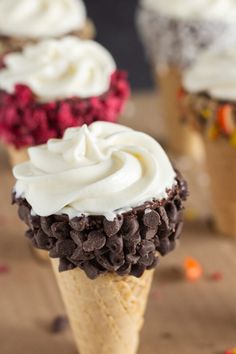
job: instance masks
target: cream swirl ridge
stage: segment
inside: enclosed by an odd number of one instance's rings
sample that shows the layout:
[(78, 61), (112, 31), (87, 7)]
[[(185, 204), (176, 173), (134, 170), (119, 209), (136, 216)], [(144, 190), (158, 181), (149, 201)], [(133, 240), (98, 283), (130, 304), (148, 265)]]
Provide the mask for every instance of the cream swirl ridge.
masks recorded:
[(86, 10), (82, 0), (58, 0), (54, 1), (50, 0), (0, 0), (0, 33), (9, 36), (32, 38), (36, 38), (55, 37), (64, 35), (76, 30), (82, 29), (86, 21)]
[(229, 46), (231, 47), (219, 48), (215, 47), (202, 53), (196, 61), (193, 66), (186, 70), (183, 77), (183, 85), (185, 89), (191, 93), (199, 93), (203, 92), (207, 93), (214, 98), (224, 100), (231, 100), (235, 101), (236, 97), (236, 89), (235, 85), (236, 79), (236, 71), (235, 67), (236, 57), (236, 46)]
[(236, 0), (164, 0), (141, 0), (141, 4), (145, 7), (150, 9), (161, 13), (164, 15), (176, 18), (185, 19), (210, 20), (216, 20), (226, 22), (234, 22), (236, 19)]
[(17, 180), (15, 190), (17, 197), (25, 197), (37, 215), (46, 216), (63, 212), (73, 216), (84, 214), (104, 215), (108, 218), (112, 218), (117, 213), (142, 204), (143, 202), (167, 197), (166, 190), (172, 188), (175, 182), (175, 173), (167, 156), (162, 148), (154, 139), (147, 135), (117, 124), (102, 122), (96, 122), (89, 126), (84, 125), (80, 128), (69, 128), (65, 133), (63, 139), (50, 139), (46, 145), (29, 148), (30, 161), (16, 166), (13, 171), (14, 175)]
[(84, 41), (72, 36), (69, 36), (59, 40), (45, 40), (35, 45), (28, 46), (20, 53), (13, 53), (6, 55), (4, 59), (5, 67), (0, 72), (0, 88), (10, 93), (13, 92), (16, 84), (24, 84), (30, 87), (39, 100), (43, 101), (47, 101), (68, 98), (74, 96), (84, 98), (101, 95), (109, 89), (110, 84), (111, 74), (116, 70), (116, 65), (110, 53), (101, 45), (93, 41)]

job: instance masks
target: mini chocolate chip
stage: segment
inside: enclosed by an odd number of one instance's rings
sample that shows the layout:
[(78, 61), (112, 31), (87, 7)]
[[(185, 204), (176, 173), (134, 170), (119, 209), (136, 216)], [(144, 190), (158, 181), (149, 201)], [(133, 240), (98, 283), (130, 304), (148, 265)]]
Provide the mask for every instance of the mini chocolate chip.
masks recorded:
[(110, 262), (116, 267), (121, 267), (125, 262), (125, 260), (123, 252), (121, 253), (110, 253)]
[(136, 217), (132, 216), (134, 217), (124, 218), (123, 224), (121, 230), (121, 231), (124, 236), (131, 237), (135, 234), (136, 234), (139, 228), (139, 224), (136, 218)]
[(51, 226), (53, 223), (53, 218), (49, 216), (50, 217), (41, 217), (40, 219), (41, 227), (44, 232), (45, 233), (49, 236), (52, 237), (53, 235), (52, 236)]
[(103, 248), (98, 250), (94, 250), (94, 253), (95, 257), (98, 256), (102, 255), (107, 254), (109, 253), (109, 249), (107, 247), (103, 247)]
[(137, 233), (127, 240), (125, 240), (125, 247), (128, 252), (128, 253), (135, 254), (136, 252), (137, 245), (141, 242), (141, 237), (138, 231)]
[(174, 203), (177, 209), (177, 210), (181, 210), (182, 208), (182, 201), (179, 197), (175, 197), (174, 199)]
[(182, 222), (184, 221), (180, 221), (175, 230), (175, 236), (174, 238), (175, 240), (180, 238), (183, 228), (184, 223)]
[(31, 239), (32, 246), (36, 248), (38, 248), (37, 242), (35, 238), (35, 237)]
[(34, 232), (30, 229), (29, 229), (25, 232), (25, 236), (30, 239), (30, 240), (34, 238)]
[(85, 229), (87, 222), (87, 218), (84, 216), (80, 217), (75, 217), (69, 221), (69, 223), (72, 229), (76, 231), (83, 231)]
[(157, 233), (158, 229), (158, 228), (153, 229), (146, 226), (143, 226), (140, 231), (142, 238), (145, 239), (150, 240), (154, 238)]
[(106, 245), (111, 252), (116, 253), (120, 253), (123, 249), (123, 240), (121, 236), (117, 236), (115, 235), (113, 236), (112, 236), (107, 240)]
[(122, 226), (123, 222), (123, 216), (121, 215), (117, 217), (112, 221), (110, 221), (105, 218), (104, 217), (103, 224), (104, 230), (107, 236), (110, 237), (118, 233)]
[(143, 274), (145, 270), (146, 267), (142, 264), (135, 264), (134, 266), (133, 264), (131, 270), (130, 275), (132, 275), (138, 278), (140, 278)]
[(46, 250), (48, 250), (50, 249), (52, 244), (50, 239), (40, 228), (35, 234), (35, 238), (38, 248)]
[(92, 280), (96, 279), (101, 273), (101, 271), (95, 266), (89, 262), (84, 262), (83, 267), (83, 269), (88, 277)]
[(160, 245), (160, 240), (158, 236), (159, 235), (156, 235), (153, 240), (154, 244), (156, 248)]
[(86, 254), (87, 253), (83, 252), (82, 246), (82, 242), (80, 246), (77, 246), (77, 247), (74, 251), (71, 257), (72, 260), (75, 261), (82, 261), (87, 260), (86, 258)]
[(60, 333), (64, 331), (69, 325), (68, 318), (65, 316), (57, 316), (53, 321), (51, 327), (52, 332), (55, 333)]
[(165, 256), (169, 251), (170, 242), (169, 242), (168, 238), (164, 238), (166, 239), (162, 239), (160, 242), (160, 244), (158, 248), (157, 249), (162, 256)]
[(72, 230), (71, 232), (70, 230), (70, 235), (71, 239), (75, 242), (75, 244), (82, 248), (82, 244), (86, 239), (86, 235), (84, 233), (77, 231)]
[(28, 220), (29, 225), (31, 229), (39, 229), (40, 227), (40, 217), (36, 215), (31, 215), (31, 213), (29, 213)]
[(176, 223), (178, 220), (178, 211), (174, 203), (169, 201), (165, 205), (165, 209), (167, 213), (169, 219), (171, 223)]
[(65, 258), (60, 258), (59, 263), (59, 272), (62, 272), (74, 269), (75, 267), (75, 265), (70, 262), (70, 261)]
[(155, 268), (159, 263), (159, 258), (156, 256), (153, 261), (153, 262), (149, 267), (148, 265), (146, 269), (149, 270)]
[(69, 218), (67, 214), (60, 214), (58, 215), (54, 215), (54, 217), (55, 221), (62, 222), (67, 222), (68, 224)]
[(96, 260), (98, 263), (100, 265), (105, 269), (108, 271), (112, 272), (116, 269), (115, 268), (109, 261), (105, 255), (101, 255), (96, 257)]
[(103, 224), (104, 216), (93, 215), (92, 217), (91, 214), (88, 218), (88, 226), (89, 230), (96, 230), (103, 229)]
[(85, 252), (91, 252), (95, 250), (96, 249), (100, 249), (104, 246), (106, 242), (106, 238), (103, 232), (98, 230), (99, 231), (91, 231), (88, 235), (88, 239), (83, 244), (83, 248)]
[(67, 222), (54, 222), (51, 226), (51, 230), (53, 237), (60, 240), (61, 239), (65, 239), (69, 237), (70, 233)]
[(131, 269), (131, 264), (127, 263), (126, 263), (123, 265), (117, 270), (117, 274), (121, 276), (128, 275), (130, 273)]
[(68, 257), (72, 256), (73, 253), (76, 247), (75, 243), (71, 240), (67, 239), (63, 240), (61, 240), (57, 241), (56, 246), (56, 250), (60, 258), (61, 257)]
[(139, 261), (139, 263), (145, 265), (146, 267), (151, 266), (151, 263), (152, 265), (155, 258), (155, 252), (149, 252), (151, 253), (147, 254), (146, 255), (141, 257)]
[(139, 231), (134, 234), (130, 235), (131, 234), (123, 235), (123, 239), (134, 243), (137, 244), (141, 241), (141, 236), (139, 232)]
[(159, 213), (161, 217), (161, 229), (167, 229), (168, 231), (169, 227), (169, 221), (168, 216), (164, 207), (159, 207)]
[(55, 245), (54, 247), (50, 249), (49, 253), (49, 257), (52, 258), (59, 258), (58, 251), (57, 253), (57, 248)]
[(28, 225), (29, 225), (29, 220), (28, 220), (30, 213), (30, 209), (26, 206), (22, 204), (22, 205), (19, 206), (18, 211), (19, 218), (23, 221)]
[(126, 257), (126, 261), (129, 263), (134, 264), (138, 263), (138, 262), (140, 258), (140, 257), (139, 255), (127, 254)]
[(144, 256), (150, 253), (151, 252), (155, 251), (155, 246), (153, 242), (151, 241), (146, 240), (142, 240), (140, 246), (138, 248), (138, 253), (142, 256)]
[(143, 221), (144, 225), (152, 229), (153, 229), (157, 228), (160, 222), (160, 217), (157, 211), (153, 210), (149, 211), (146, 210), (143, 217)]

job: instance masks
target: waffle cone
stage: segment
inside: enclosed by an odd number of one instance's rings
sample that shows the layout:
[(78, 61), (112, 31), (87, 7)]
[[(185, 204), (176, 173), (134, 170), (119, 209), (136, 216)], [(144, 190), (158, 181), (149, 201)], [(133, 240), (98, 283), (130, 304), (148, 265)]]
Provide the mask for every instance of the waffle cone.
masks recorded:
[(80, 37), (82, 39), (89, 40), (94, 39), (94, 38), (96, 34), (96, 30), (94, 24), (91, 20), (88, 19), (84, 27), (81, 32)]
[(175, 153), (179, 155), (185, 155), (190, 156), (200, 162), (204, 160), (204, 151), (202, 139), (198, 133), (192, 130), (185, 124), (181, 124), (181, 114), (179, 102), (178, 97), (179, 92), (182, 86), (181, 83), (181, 72), (177, 69), (172, 67), (162, 71), (158, 71), (156, 74), (156, 78), (157, 84), (160, 89), (161, 101), (167, 132), (167, 144), (171, 152)]
[(149, 292), (151, 285), (153, 275), (153, 271), (145, 271), (144, 275), (140, 278), (129, 276), (122, 277), (114, 274), (109, 274), (101, 276), (94, 280), (90, 280), (83, 271), (77, 268), (73, 270), (60, 273), (58, 271), (58, 260), (52, 260), (53, 266), (74, 334), (75, 340), (80, 354), (136, 354), (139, 342), (139, 335), (143, 322), (143, 318)]
[(10, 162), (12, 167), (18, 164), (26, 161), (29, 159), (28, 156), (27, 149), (20, 149), (18, 150), (16, 149), (12, 146), (8, 145), (6, 147), (8, 154)]
[(218, 139), (215, 141), (211, 141), (207, 139), (205, 141), (207, 164), (211, 181), (211, 191), (217, 229), (223, 234), (226, 235), (236, 237), (236, 190), (235, 186), (236, 178), (236, 149), (225, 139)]

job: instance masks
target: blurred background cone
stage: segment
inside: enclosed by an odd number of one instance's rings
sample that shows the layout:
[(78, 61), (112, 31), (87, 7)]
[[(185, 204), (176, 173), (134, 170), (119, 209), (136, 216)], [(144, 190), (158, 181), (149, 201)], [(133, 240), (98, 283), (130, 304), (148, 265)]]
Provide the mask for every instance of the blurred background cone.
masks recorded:
[(204, 161), (204, 149), (202, 140), (200, 136), (197, 132), (190, 130), (188, 126), (181, 121), (182, 117), (181, 116), (180, 105), (178, 96), (182, 86), (181, 79), (181, 71), (174, 67), (170, 67), (163, 70), (156, 70), (156, 81), (159, 88), (159, 92), (161, 99), (162, 110), (164, 118), (167, 133), (167, 146), (172, 153), (179, 155), (185, 155), (191, 157), (199, 162)]
[(152, 281), (153, 275), (153, 271), (145, 271), (142, 277), (138, 278), (130, 276), (119, 276), (115, 274), (110, 274), (102, 275), (94, 280), (89, 279), (85, 273), (78, 268), (72, 270), (58, 273), (58, 260), (53, 259), (52, 262), (58, 283), (68, 314), (76, 343), (80, 354), (133, 354), (137, 353), (139, 341), (139, 333), (143, 323), (143, 318), (148, 296)]
[(17, 149), (13, 146), (12, 145), (9, 145), (5, 146), (7, 151), (10, 163), (13, 168), (16, 165), (26, 161), (29, 160), (28, 154), (27, 150), (28, 150), (27, 148), (23, 149)]

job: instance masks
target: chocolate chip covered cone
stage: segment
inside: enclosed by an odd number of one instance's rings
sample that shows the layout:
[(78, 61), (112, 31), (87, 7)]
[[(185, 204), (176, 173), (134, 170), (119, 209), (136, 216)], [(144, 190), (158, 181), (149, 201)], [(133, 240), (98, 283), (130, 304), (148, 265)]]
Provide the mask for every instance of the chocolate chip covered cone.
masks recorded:
[(162, 71), (157, 72), (157, 84), (160, 89), (161, 101), (167, 132), (167, 144), (171, 152), (175, 153), (179, 155), (185, 155), (190, 156), (199, 161), (203, 161), (204, 155), (203, 143), (198, 133), (189, 129), (189, 127), (181, 122), (181, 115), (179, 105), (178, 95), (181, 87), (181, 72), (176, 68), (172, 67)]
[(215, 141), (206, 140), (205, 142), (208, 168), (211, 180), (211, 188), (216, 224), (218, 230), (225, 235), (236, 237), (236, 191), (235, 187), (236, 175), (235, 152), (235, 148), (232, 147), (227, 140), (222, 138)]
[(139, 342), (139, 333), (143, 323), (143, 319), (149, 292), (153, 276), (153, 271), (145, 271), (142, 277), (138, 278), (131, 276), (126, 276), (122, 277), (115, 274), (109, 274), (103, 275), (94, 280), (89, 279), (82, 270), (76, 269), (58, 274), (58, 260), (51, 260), (67, 311), (75, 338), (80, 354), (121, 354), (136, 354)]
[[(15, 167), (13, 172), (17, 180), (13, 194), (13, 203), (17, 203), (19, 216), (29, 227), (26, 235), (34, 246), (49, 251), (60, 289), (66, 306), (80, 354), (135, 354), (138, 348), (139, 334), (143, 322), (143, 318), (154, 269), (157, 265), (160, 257), (174, 250), (181, 234), (183, 223), (183, 203), (188, 194), (187, 184), (179, 173), (173, 169), (168, 158), (158, 143), (148, 135), (134, 131), (120, 125), (97, 122), (88, 127), (72, 128), (66, 132), (63, 139), (51, 140), (47, 146), (36, 147), (31, 150), (29, 163)], [(27, 197), (28, 185), (24, 182), (30, 174), (35, 182), (32, 201)], [(76, 191), (76, 197), (65, 203), (60, 197), (71, 187)], [(47, 148), (50, 148), (48, 163), (51, 170), (43, 169)], [(34, 168), (31, 164), (35, 156), (40, 156), (41, 166)], [(56, 171), (52, 163), (54, 157), (56, 167), (61, 159), (64, 172)], [(143, 192), (135, 204), (131, 205), (132, 195), (137, 196), (144, 187)], [(150, 197), (143, 198), (148, 188), (152, 188)], [(72, 171), (73, 177), (65, 180), (62, 176), (68, 176)], [(43, 185), (38, 181), (43, 175)], [(27, 171), (27, 167), (32, 167), (32, 172)], [(48, 205), (50, 210), (45, 210)]]

